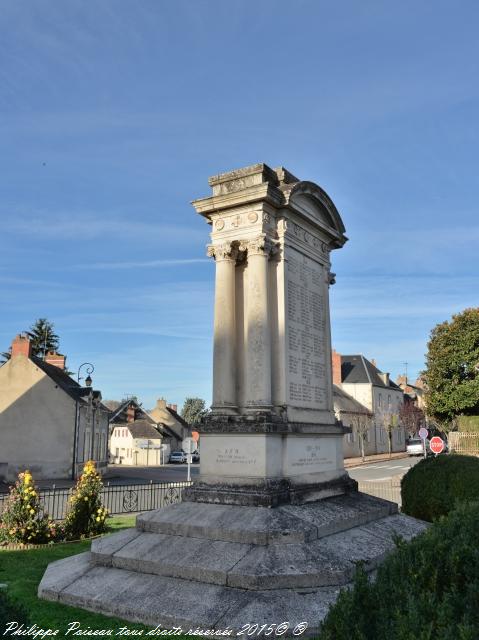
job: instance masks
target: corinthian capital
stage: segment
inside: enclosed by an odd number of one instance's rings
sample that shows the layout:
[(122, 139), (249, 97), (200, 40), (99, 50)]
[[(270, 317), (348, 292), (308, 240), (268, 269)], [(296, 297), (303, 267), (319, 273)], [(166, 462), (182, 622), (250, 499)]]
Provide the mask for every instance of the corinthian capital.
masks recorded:
[(247, 251), (249, 255), (262, 255), (268, 257), (277, 251), (277, 245), (269, 238), (265, 234), (261, 234), (255, 238), (241, 241), (239, 247), (241, 251)]
[(207, 253), (208, 257), (213, 257), (216, 261), (225, 260), (236, 261), (238, 253), (238, 249), (235, 243), (229, 242), (224, 242), (226, 243), (207, 245)]

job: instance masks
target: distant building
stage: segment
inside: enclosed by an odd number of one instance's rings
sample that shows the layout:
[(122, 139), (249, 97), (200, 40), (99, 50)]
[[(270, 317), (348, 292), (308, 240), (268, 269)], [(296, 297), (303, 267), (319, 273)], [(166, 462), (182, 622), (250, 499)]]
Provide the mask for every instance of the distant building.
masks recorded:
[(373, 420), (373, 414), (370, 410), (344, 391), (340, 386), (333, 384), (333, 400), (335, 415), (345, 426), (350, 428), (350, 432), (344, 436), (343, 443), (344, 458), (357, 457), (361, 456), (361, 437), (364, 436), (364, 455), (371, 455), (376, 453), (376, 448), (373, 436), (374, 425)]
[(127, 399), (119, 405), (115, 412), (110, 417), (110, 458), (113, 463), (119, 464), (141, 466), (153, 466), (168, 463), (170, 453), (180, 447), (183, 436), (170, 426), (158, 420), (145, 410), (141, 406), (136, 399)]
[(189, 424), (177, 413), (177, 405), (168, 403), (163, 397), (157, 400), (155, 408), (149, 411), (149, 415), (159, 424), (166, 426), (174, 432), (180, 442), (185, 438), (191, 436), (191, 429)]
[(397, 378), (397, 385), (401, 388), (408, 400), (414, 403), (421, 410), (425, 411), (425, 391), (424, 384), (421, 379), (416, 380), (414, 384), (409, 382), (406, 375), (399, 375)]
[(0, 474), (8, 481), (13, 481), (18, 473), (28, 468), (36, 479), (55, 479), (75, 477), (81, 472), (84, 461), (91, 459), (96, 460), (99, 471), (103, 472), (107, 465), (108, 420), (109, 411), (102, 403), (101, 393), (89, 387), (82, 387), (65, 372), (65, 356), (55, 353), (48, 353), (44, 360), (32, 355), (30, 342), (27, 336), (19, 335), (12, 342), (11, 357), (0, 369)]
[(400, 423), (399, 414), (405, 398), (402, 389), (390, 379), (389, 373), (385, 373), (379, 370), (374, 361), (370, 361), (362, 355), (342, 355), (333, 350), (332, 357), (333, 383), (372, 413), (372, 422), (369, 438), (371, 446), (370, 450), (376, 453), (388, 452), (388, 434), (385, 424), (393, 424), (391, 447), (393, 452), (405, 451), (406, 446), (406, 435), (404, 427)]

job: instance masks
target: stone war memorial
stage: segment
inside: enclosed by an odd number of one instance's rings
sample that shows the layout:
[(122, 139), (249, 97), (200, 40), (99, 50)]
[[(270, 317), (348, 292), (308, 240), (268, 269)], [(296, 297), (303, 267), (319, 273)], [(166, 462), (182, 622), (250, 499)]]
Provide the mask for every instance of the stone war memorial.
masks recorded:
[(329, 287), (334, 283), (329, 254), (346, 243), (345, 228), (336, 207), (322, 188), (310, 181), (300, 181), (284, 168), (272, 169), (262, 163), (209, 178), (212, 194), (192, 203), (212, 228), (208, 253), (215, 261), (213, 404), (201, 427), (200, 479), (183, 492), (183, 502), (138, 516), (135, 528), (93, 541), (90, 553), (81, 554), (50, 564), (39, 587), (39, 597), (165, 628), (232, 630), (233, 635), (255, 628), (254, 635), (266, 633), (272, 624), (283, 635), (314, 635), (341, 588), (351, 583), (358, 560), (371, 572), (394, 546), (395, 534), (410, 540), (427, 525), (399, 513), (396, 504), (359, 493), (343, 466), (342, 440), (345, 430), (333, 413), (329, 297)]

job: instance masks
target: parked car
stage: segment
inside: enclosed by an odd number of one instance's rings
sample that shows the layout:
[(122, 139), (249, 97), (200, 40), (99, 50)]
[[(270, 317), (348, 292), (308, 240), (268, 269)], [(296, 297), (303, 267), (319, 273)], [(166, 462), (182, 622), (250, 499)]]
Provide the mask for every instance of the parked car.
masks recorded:
[(172, 463), (186, 463), (187, 459), (186, 455), (183, 451), (177, 450), (179, 451), (173, 451), (170, 455), (169, 462)]
[[(407, 445), (406, 451), (409, 456), (420, 455), (424, 455), (423, 439), (414, 437), (416, 438), (410, 438)], [(426, 439), (426, 454), (429, 455), (430, 451), (429, 441), (430, 440)]]

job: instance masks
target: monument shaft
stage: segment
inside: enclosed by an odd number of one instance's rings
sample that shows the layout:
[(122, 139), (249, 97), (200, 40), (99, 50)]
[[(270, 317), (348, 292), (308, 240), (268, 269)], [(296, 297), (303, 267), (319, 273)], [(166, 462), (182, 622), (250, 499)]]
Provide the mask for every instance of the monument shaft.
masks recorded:
[(239, 504), (264, 504), (271, 506), (282, 502), (312, 500), (344, 492), (354, 486), (344, 470), (342, 451), (343, 426), (334, 419), (332, 396), (330, 321), (329, 317), (330, 251), (345, 244), (344, 226), (334, 204), (318, 185), (298, 180), (283, 168), (273, 170), (263, 163), (209, 178), (213, 196), (194, 201), (193, 205), (212, 227), (208, 254), (216, 260), (213, 395), (212, 411), (202, 426), (201, 478), (197, 486), (187, 493), (188, 499)]

